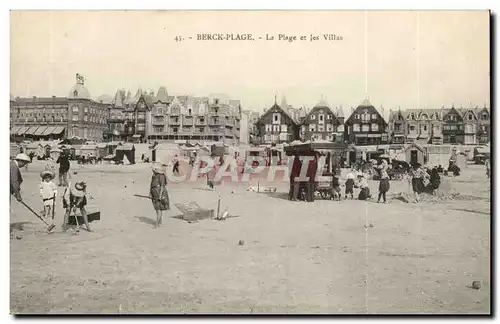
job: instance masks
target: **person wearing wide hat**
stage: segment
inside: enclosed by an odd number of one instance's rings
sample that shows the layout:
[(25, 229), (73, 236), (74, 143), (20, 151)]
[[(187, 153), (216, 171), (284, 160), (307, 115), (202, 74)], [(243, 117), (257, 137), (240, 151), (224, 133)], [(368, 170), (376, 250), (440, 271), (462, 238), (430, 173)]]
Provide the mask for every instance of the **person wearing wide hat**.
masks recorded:
[(54, 172), (49, 170), (45, 170), (40, 173), (41, 180), (40, 189), (40, 193), (42, 200), (44, 208), (44, 215), (45, 217), (54, 213), (55, 202), (57, 195), (57, 187), (52, 181), (55, 176)]
[(363, 173), (361, 172), (357, 174), (358, 180), (358, 186), (361, 190), (358, 196), (358, 200), (367, 200), (371, 198), (370, 190), (368, 184), (366, 177), (367, 176)]
[(65, 190), (63, 197), (63, 206), (66, 210), (62, 227), (65, 232), (68, 228), (69, 217), (72, 210), (76, 218), (76, 208), (80, 209), (80, 211), (88, 232), (93, 232), (89, 224), (89, 223), (85, 206), (87, 205), (86, 192), (87, 187), (86, 182), (82, 181), (77, 183), (73, 186), (68, 186)]
[(64, 152), (62, 152), (59, 156), (55, 164), (59, 164), (59, 186), (64, 186), (68, 187), (69, 186), (68, 181), (68, 175), (70, 167), (70, 162), (68, 154)]
[(420, 163), (414, 163), (410, 172), (412, 187), (413, 192), (415, 196), (415, 202), (419, 203), (419, 195), (423, 192), (425, 188), (424, 183), (424, 179), (429, 177), (428, 173), (422, 168)]
[(23, 178), (21, 174), (20, 169), (30, 163), (30, 159), (25, 153), (19, 153), (10, 163), (10, 191), (11, 195), (14, 195), (16, 199), (20, 202), (22, 201), (21, 190), (21, 185), (23, 181)]
[(150, 188), (150, 197), (154, 208), (156, 212), (157, 218), (155, 228), (159, 228), (162, 223), (162, 214), (164, 210), (170, 210), (169, 195), (166, 187), (167, 185), (166, 170), (163, 164), (158, 162), (154, 162), (152, 166), (152, 170), (153, 174), (151, 179)]

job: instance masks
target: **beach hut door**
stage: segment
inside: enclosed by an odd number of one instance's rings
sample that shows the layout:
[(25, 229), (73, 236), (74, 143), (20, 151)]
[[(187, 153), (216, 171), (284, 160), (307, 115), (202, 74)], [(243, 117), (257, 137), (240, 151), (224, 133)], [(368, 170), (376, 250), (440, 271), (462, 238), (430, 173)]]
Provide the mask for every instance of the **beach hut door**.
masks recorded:
[(417, 162), (418, 164), (418, 151), (416, 150), (411, 150), (410, 163), (412, 165), (416, 164)]
[(354, 151), (350, 151), (349, 154), (349, 163), (351, 166), (356, 163), (356, 152)]

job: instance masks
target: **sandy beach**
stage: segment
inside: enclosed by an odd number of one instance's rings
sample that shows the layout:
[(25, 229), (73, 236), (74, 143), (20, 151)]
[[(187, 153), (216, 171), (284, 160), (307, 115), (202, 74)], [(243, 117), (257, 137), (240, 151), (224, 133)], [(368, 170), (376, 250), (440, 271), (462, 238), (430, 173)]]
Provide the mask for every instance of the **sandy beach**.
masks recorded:
[[(221, 210), (227, 209), (232, 217), (225, 221), (207, 220), (191, 223), (175, 218), (180, 213), (176, 207), (166, 213), (163, 228), (153, 229), (155, 213), (149, 200), (135, 197), (134, 194), (148, 195), (151, 172), (148, 164), (124, 165), (72, 165), (71, 179), (88, 181), (89, 210), (101, 210), (101, 221), (93, 222), (94, 234), (83, 230), (77, 235), (61, 232), (63, 212), (61, 200), (57, 199), (56, 228), (53, 234), (45, 234), (46, 226), (14, 199), (11, 204), (11, 312), (26, 314), (81, 314), (202, 313), (206, 314), (251, 313), (363, 314), (368, 313), (462, 313), (486, 314), (490, 312), (490, 185), (483, 166), (469, 165), (458, 178), (444, 177), (445, 186), (461, 194), (453, 199), (438, 200), (424, 199), (420, 204), (406, 203), (393, 198), (399, 193), (408, 191), (407, 181), (391, 181), (388, 204), (350, 200), (335, 201), (317, 200), (312, 203), (287, 201), (288, 182), (273, 183), (252, 179), (250, 184), (225, 181), (213, 191), (208, 190), (203, 179), (197, 182), (168, 183), (171, 203), (197, 202), (203, 208), (217, 209), (217, 198), (221, 196)], [(23, 175), (22, 191), (25, 202), (36, 210), (42, 210), (38, 189), (39, 174), (45, 164), (36, 160)], [(278, 188), (276, 193), (257, 193), (245, 190), (249, 186), (257, 183)], [(469, 287), (473, 281), (481, 281), (481, 290)], [(372, 193), (376, 194), (378, 183), (369, 181)]]

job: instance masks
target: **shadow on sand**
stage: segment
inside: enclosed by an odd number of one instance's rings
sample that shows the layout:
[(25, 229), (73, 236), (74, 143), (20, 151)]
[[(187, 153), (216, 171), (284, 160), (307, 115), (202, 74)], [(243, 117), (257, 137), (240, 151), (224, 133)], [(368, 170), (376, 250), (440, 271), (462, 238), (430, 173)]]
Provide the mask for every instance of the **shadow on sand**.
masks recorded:
[(135, 216), (135, 218), (139, 220), (141, 222), (146, 224), (153, 225), (153, 226), (156, 225), (156, 221), (150, 218), (139, 216)]
[(263, 194), (268, 196), (268, 197), (280, 199), (290, 201), (289, 198), (289, 193), (287, 192), (260, 192), (256, 194)]
[(10, 232), (12, 233), (13, 230), (23, 231), (24, 230), (24, 226), (28, 224), (32, 224), (34, 223), (27, 221), (23, 221), (25, 222), (19, 222), (11, 223), (10, 226)]

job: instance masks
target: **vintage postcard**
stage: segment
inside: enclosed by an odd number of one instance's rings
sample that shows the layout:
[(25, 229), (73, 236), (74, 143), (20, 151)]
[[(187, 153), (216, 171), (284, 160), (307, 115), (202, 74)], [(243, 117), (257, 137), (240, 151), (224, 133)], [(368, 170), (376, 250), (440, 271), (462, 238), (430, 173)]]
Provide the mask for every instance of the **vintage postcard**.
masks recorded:
[(241, 11), (10, 11), (10, 312), (16, 315), (41, 314), (491, 314), (491, 134), (490, 11)]

